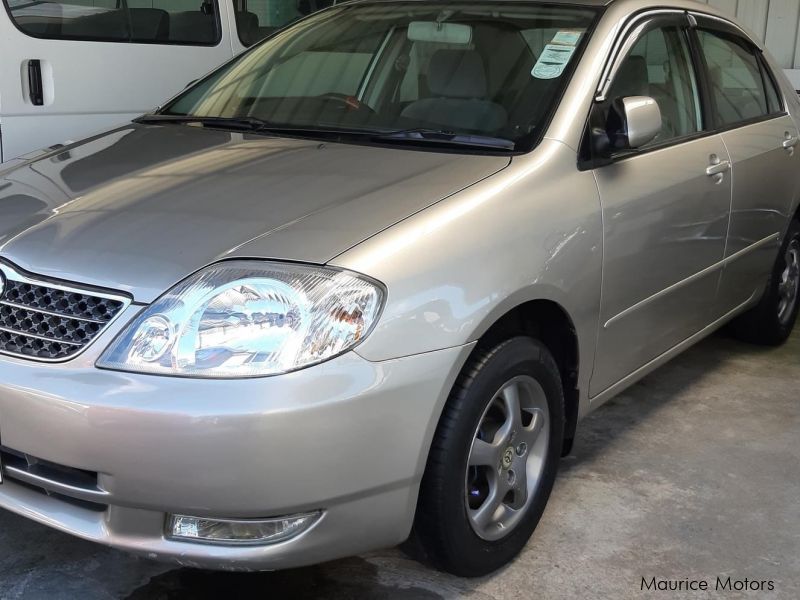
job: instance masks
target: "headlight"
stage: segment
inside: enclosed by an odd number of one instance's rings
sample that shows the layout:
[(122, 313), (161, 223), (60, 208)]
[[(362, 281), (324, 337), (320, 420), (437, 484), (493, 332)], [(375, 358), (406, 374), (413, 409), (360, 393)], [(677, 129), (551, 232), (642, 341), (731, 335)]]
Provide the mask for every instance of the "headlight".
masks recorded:
[(354, 347), (367, 336), (378, 318), (386, 294), (380, 285), (359, 275), (335, 269), (280, 263), (232, 260), (209, 267), (183, 281), (143, 311), (114, 341), (96, 364), (102, 368), (168, 375), (225, 378), (263, 376), (284, 373), (327, 360)]

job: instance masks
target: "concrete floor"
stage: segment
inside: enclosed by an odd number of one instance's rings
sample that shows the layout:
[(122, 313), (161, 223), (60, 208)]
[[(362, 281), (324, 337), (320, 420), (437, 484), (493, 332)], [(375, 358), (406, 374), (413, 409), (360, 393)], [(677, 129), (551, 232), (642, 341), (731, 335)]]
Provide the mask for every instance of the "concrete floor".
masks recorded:
[[(483, 580), (460, 580), (425, 569), (393, 549), (297, 571), (259, 574), (223, 574), (170, 568), (81, 541), (0, 510), (0, 598), (71, 598), (191, 599), (221, 598), (351, 599), (526, 598), (641, 598), (641, 577), (706, 579), (713, 588), (717, 576), (774, 581), (770, 598), (800, 598), (800, 331), (786, 346), (775, 351), (747, 346), (720, 335), (707, 340), (597, 411), (582, 424), (573, 455), (563, 461), (560, 477), (541, 524), (523, 554), (509, 568)], [(738, 593), (708, 593), (697, 597), (740, 597)]]

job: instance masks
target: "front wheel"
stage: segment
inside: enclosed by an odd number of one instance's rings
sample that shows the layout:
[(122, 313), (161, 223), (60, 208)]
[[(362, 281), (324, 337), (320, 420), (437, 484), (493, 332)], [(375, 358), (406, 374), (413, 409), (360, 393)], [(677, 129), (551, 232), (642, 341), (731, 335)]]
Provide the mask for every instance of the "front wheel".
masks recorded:
[(779, 345), (787, 340), (792, 331), (800, 310), (800, 221), (794, 218), (788, 229), (776, 261), (768, 286), (762, 299), (756, 307), (741, 316), (733, 322), (733, 330), (736, 336), (745, 341), (766, 345)]
[(438, 425), (422, 483), (413, 534), (415, 545), (427, 559), (443, 570), (462, 576), (480, 576), (490, 573), (508, 562), (522, 550), (540, 520), (553, 486), (563, 443), (564, 401), (560, 374), (552, 355), (544, 345), (532, 338), (518, 337), (502, 343), (492, 349), (476, 353), (457, 380)]

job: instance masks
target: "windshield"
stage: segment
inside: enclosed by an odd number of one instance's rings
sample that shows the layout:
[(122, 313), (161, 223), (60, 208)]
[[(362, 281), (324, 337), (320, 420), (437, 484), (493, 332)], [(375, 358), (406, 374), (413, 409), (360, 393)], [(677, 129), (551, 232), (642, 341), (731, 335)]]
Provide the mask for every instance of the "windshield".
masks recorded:
[(437, 141), (490, 138), (507, 142), (502, 148), (527, 151), (540, 136), (570, 74), (597, 12), (593, 9), (536, 3), (477, 2), (363, 3), (336, 6), (298, 22), (230, 62), (165, 106), (159, 114), (217, 119), (212, 126), (220, 126), (220, 119), (247, 119), (278, 128), (302, 130), (306, 136), (336, 132), (338, 139), (367, 134), (378, 134), (414, 144), (429, 140), (427, 135), (438, 135)]

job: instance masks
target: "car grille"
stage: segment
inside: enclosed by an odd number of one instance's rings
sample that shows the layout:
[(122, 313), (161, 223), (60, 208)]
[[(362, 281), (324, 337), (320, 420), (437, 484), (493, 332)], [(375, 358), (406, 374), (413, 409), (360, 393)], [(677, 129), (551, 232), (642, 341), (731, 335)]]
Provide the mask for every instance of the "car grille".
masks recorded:
[(74, 288), (68, 284), (40, 281), (19, 272), (6, 264), (0, 264), (0, 353), (45, 361), (56, 361), (69, 359), (77, 355), (125, 308), (129, 301), (125, 297)]

